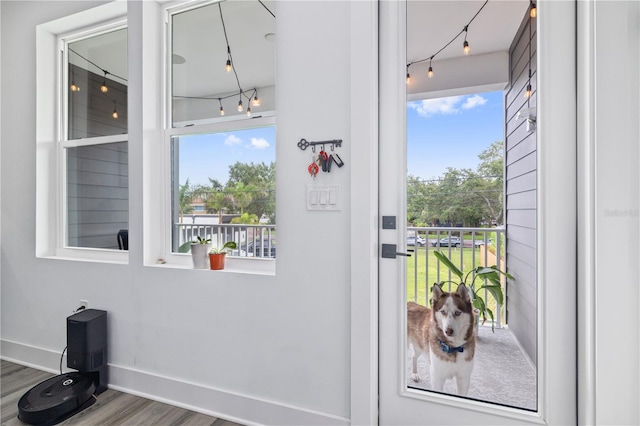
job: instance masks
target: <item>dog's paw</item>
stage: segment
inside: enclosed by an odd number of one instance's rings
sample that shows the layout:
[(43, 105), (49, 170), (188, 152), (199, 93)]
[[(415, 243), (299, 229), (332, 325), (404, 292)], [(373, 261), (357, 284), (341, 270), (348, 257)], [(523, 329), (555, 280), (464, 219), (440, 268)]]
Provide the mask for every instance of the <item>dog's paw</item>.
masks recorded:
[(421, 379), (419, 375), (420, 374), (414, 373), (411, 374), (411, 379), (415, 382), (420, 382)]

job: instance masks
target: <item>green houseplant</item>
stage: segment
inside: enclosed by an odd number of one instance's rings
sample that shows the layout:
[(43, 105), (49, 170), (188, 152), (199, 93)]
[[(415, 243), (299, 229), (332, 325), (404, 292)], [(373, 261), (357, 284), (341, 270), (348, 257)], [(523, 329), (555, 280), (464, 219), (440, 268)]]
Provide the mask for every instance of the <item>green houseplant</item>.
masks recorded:
[(237, 244), (233, 241), (228, 241), (221, 247), (214, 247), (209, 250), (209, 256), (210, 266), (211, 270), (219, 270), (224, 269), (224, 265), (226, 254), (228, 250), (232, 250), (237, 248)]
[[(494, 331), (494, 314), (487, 304), (481, 293), (484, 289), (494, 298), (499, 305), (502, 305), (504, 301), (504, 296), (500, 280), (500, 274), (511, 280), (514, 279), (512, 275), (497, 268), (497, 266), (480, 266), (471, 270), (465, 275), (446, 255), (439, 251), (433, 251), (436, 258), (450, 270), (455, 275), (460, 279), (459, 283), (464, 283), (471, 292), (473, 306), (477, 309), (482, 317), (484, 323), (488, 316), (492, 321), (492, 331)], [(477, 278), (483, 279), (484, 283), (476, 289), (475, 284)], [(454, 281), (441, 281), (438, 285), (442, 286), (445, 283)]]
[(202, 238), (198, 235), (197, 240), (191, 241), (191, 253), (194, 266), (194, 269), (207, 269), (207, 254), (210, 249), (211, 245), (211, 239), (207, 238)]

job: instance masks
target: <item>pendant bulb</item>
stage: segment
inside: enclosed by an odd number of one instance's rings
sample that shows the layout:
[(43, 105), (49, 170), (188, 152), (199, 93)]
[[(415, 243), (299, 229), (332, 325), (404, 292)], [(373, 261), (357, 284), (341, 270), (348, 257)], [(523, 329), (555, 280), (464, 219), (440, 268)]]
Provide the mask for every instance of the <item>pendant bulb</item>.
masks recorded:
[(226, 71), (229, 72), (230, 72), (232, 68), (231, 61), (229, 58), (226, 62)]
[(251, 108), (249, 107), (247, 107), (246, 114), (249, 117), (251, 117)]
[(469, 43), (465, 40), (463, 44), (463, 51), (465, 55), (469, 55), (470, 51)]
[(531, 97), (532, 93), (532, 88), (531, 84), (528, 84), (526, 90), (524, 94), (524, 97), (527, 99)]
[(411, 78), (409, 73), (407, 73), (406, 76), (406, 83), (409, 84), (411, 83)]
[(75, 82), (72, 82), (70, 87), (71, 91), (76, 92), (80, 91), (80, 87), (75, 84)]
[(252, 102), (253, 106), (260, 106), (261, 104), (259, 99), (256, 93), (256, 96), (255, 94)]
[(103, 83), (100, 89), (102, 93), (106, 93), (108, 92), (108, 88), (106, 84), (106, 81), (103, 81)]
[(238, 112), (242, 112), (243, 111), (243, 107), (242, 100), (240, 99), (238, 104), (237, 109)]
[(118, 118), (118, 113), (116, 107), (116, 102), (114, 99), (114, 109), (112, 115), (113, 118), (116, 119)]
[(220, 116), (224, 116), (225, 114), (224, 108), (221, 105), (220, 107)]
[(434, 72), (432, 67), (430, 65), (428, 71), (427, 75), (429, 77), (427, 78), (432, 78), (434, 76)]
[(537, 16), (537, 10), (536, 6), (534, 2), (531, 2), (530, 9), (530, 17), (532, 18), (536, 18)]

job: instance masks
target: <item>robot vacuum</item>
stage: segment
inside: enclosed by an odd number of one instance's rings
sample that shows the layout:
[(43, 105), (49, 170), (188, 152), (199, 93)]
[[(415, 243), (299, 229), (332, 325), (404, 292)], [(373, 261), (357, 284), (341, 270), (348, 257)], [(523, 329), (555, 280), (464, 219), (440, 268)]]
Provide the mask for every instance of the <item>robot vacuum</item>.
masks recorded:
[(71, 417), (92, 405), (97, 399), (96, 395), (107, 389), (106, 328), (106, 311), (91, 309), (86, 309), (67, 318), (67, 367), (79, 370), (58, 375), (48, 379), (34, 386), (21, 397), (18, 403), (18, 418), (23, 422), (34, 425), (54, 425)]

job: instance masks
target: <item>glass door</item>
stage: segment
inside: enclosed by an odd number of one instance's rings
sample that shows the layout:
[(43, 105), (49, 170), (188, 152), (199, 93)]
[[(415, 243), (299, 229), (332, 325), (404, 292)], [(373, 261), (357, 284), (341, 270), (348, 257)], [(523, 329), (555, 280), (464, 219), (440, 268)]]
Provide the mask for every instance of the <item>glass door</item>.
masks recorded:
[[(457, 188), (445, 187), (450, 169), (428, 182), (414, 175), (407, 177), (408, 153), (413, 162), (418, 151), (406, 148), (415, 130), (406, 119), (421, 108), (459, 108), (458, 115), (487, 100), (486, 87), (475, 90), (455, 73), (466, 66), (455, 56), (432, 57), (437, 50), (426, 52), (421, 67), (408, 61), (423, 59), (415, 55), (412, 22), (419, 14), (421, 3), (428, 4), (431, 25), (449, 33), (444, 39), (445, 45), (461, 28), (465, 29), (455, 50), (469, 46), (478, 57), (472, 62), (479, 74), (483, 57), (492, 60), (493, 51), (483, 52), (482, 42), (491, 43), (489, 34), (479, 35), (471, 44), (470, 29), (490, 31), (489, 19), (507, 19), (509, 8), (517, 9), (521, 4), (502, 2), (489, 6), (480, 2), (411, 2), (380, 2), (380, 214), (397, 218), (395, 228), (381, 218), (379, 285), (379, 368), (380, 424), (467, 424), (545, 423), (554, 418), (574, 422), (575, 404), (575, 308), (575, 285), (553, 286), (554, 296), (546, 291), (551, 282), (575, 280), (575, 275), (560, 264), (575, 264), (575, 244), (562, 252), (549, 243), (559, 233), (575, 240), (574, 227), (565, 227), (575, 220), (575, 171), (560, 168), (560, 160), (575, 164), (575, 137), (569, 124), (576, 114), (569, 110), (563, 119), (543, 114), (542, 105), (560, 94), (545, 91), (542, 87), (552, 69), (556, 79), (575, 79), (575, 74), (558, 72), (547, 60), (560, 54), (550, 45), (536, 57), (537, 47), (547, 38), (536, 38), (538, 31), (566, 31), (554, 22), (539, 22), (526, 29), (523, 8), (512, 34), (530, 42), (520, 49), (527, 59), (518, 66), (507, 60), (506, 80), (516, 67), (525, 68), (521, 93), (510, 93), (513, 79), (503, 86), (505, 140), (499, 148), (504, 165), (504, 213), (456, 216), (451, 209), (436, 208), (437, 203), (472, 204), (469, 194), (492, 190), (494, 175), (479, 169), (456, 174)], [(513, 336), (519, 326), (517, 308), (524, 309), (517, 296), (518, 291), (528, 291), (534, 307), (532, 330)], [(534, 142), (528, 159), (513, 159), (503, 154), (517, 146), (516, 137)], [(523, 249), (519, 219), (528, 221), (532, 247)], [(530, 253), (534, 268), (528, 276), (522, 270), (520, 253)], [(556, 7), (557, 16), (573, 19), (575, 4)], [(527, 187), (532, 192), (533, 206), (526, 208), (517, 203)], [(562, 354), (549, 352), (549, 342), (567, 340)], [(550, 215), (561, 215), (565, 226), (559, 227), (541, 219)], [(562, 177), (566, 184), (560, 191), (547, 183), (552, 176)], [(513, 171), (533, 158), (533, 169), (515, 176)], [(540, 90), (527, 95), (532, 73), (536, 76)], [(458, 190), (463, 201), (442, 197), (442, 193)], [(430, 70), (444, 77), (438, 84), (428, 80)], [(507, 49), (518, 50), (518, 40), (507, 40)], [(409, 77), (412, 84), (423, 85), (421, 90), (406, 90)], [(508, 290), (523, 281), (510, 300)], [(533, 346), (518, 341), (532, 335)], [(504, 33), (507, 25), (492, 26), (499, 33)], [(518, 271), (508, 281), (504, 278), (510, 270)], [(548, 372), (564, 369), (564, 373), (551, 376)], [(422, 200), (422, 210), (415, 207), (416, 199)], [(565, 307), (557, 303), (556, 296), (567, 303)], [(479, 135), (479, 124), (470, 120)], [(544, 132), (534, 126), (545, 124)], [(481, 176), (485, 181), (470, 183)], [(563, 331), (553, 325), (561, 322)], [(537, 13), (535, 20), (545, 19)]]

